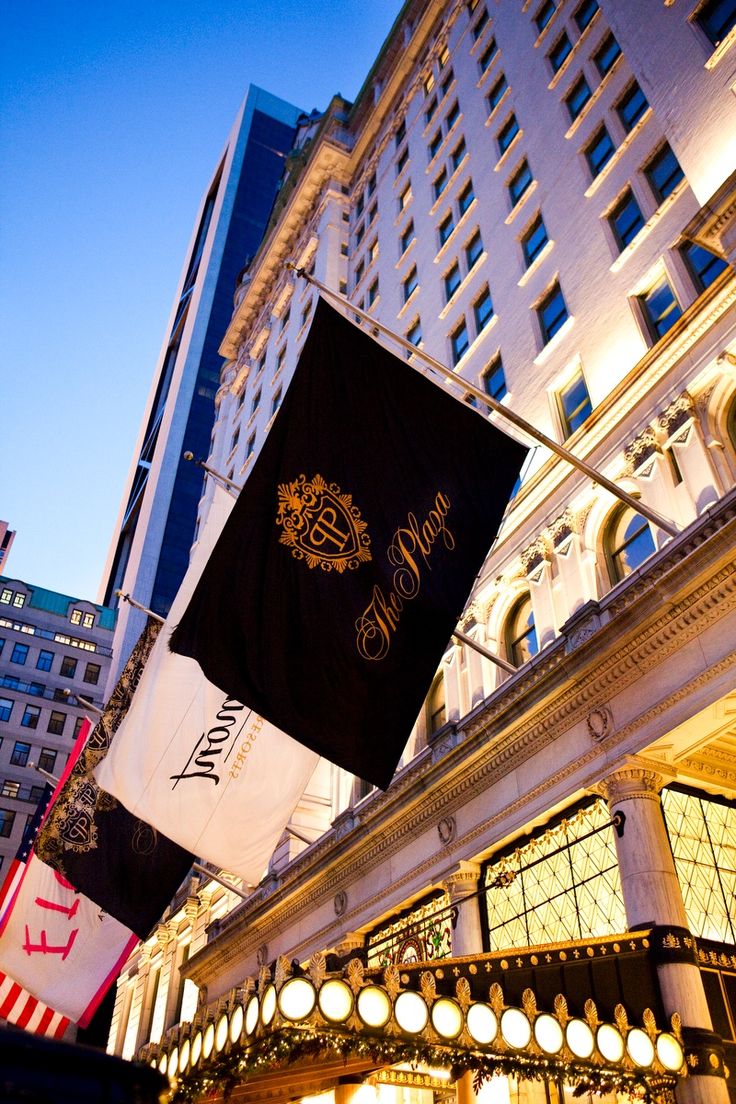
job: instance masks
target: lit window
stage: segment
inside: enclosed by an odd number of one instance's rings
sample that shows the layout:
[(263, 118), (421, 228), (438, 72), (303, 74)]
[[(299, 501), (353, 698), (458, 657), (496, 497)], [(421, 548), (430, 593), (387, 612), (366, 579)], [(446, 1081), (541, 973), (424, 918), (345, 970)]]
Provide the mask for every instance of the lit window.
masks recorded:
[(478, 299), (474, 302), (473, 308), (476, 330), (476, 334), (479, 334), (488, 324), (493, 317), (494, 311), (490, 292), (487, 286)]
[(457, 170), (466, 154), (466, 143), (463, 137), (451, 154), (451, 160), (453, 171)]
[(85, 672), (83, 677), (83, 681), (92, 685), (96, 685), (98, 684), (101, 671), (101, 667), (99, 664), (91, 663), (86, 663)]
[(581, 371), (559, 392), (558, 398), (560, 413), (565, 437), (570, 436), (591, 415), (592, 407), (587, 387)]
[(506, 92), (508, 85), (504, 74), (501, 74), (489, 93), (487, 99), (489, 110), (491, 112), (497, 107)]
[(25, 605), (26, 599), (26, 595), (20, 592), (15, 592), (13, 599), (13, 606), (17, 608), (21, 608)]
[(554, 73), (558, 72), (571, 52), (572, 46), (569, 38), (567, 34), (563, 33), (553, 46), (548, 56), (550, 64)]
[(403, 301), (406, 303), (418, 286), (418, 276), (416, 266), (413, 265), (402, 284)]
[(71, 614), (70, 619), (71, 623), (75, 625), (80, 625), (82, 618), (82, 611), (78, 609), (74, 609)]
[(539, 652), (531, 600), (528, 595), (523, 597), (517, 602), (508, 619), (506, 627), (506, 648), (510, 662), (518, 668)]
[(10, 662), (20, 665), (25, 665), (29, 650), (29, 646), (21, 643), (15, 642), (10, 658)]
[(399, 176), (408, 163), (409, 159), (408, 147), (405, 147), (396, 162), (396, 176)]
[(450, 55), (448, 46), (444, 45), (440, 51), (438, 57), (438, 62), (440, 69), (443, 69), (447, 63)]
[(0, 791), (0, 795), (4, 797), (8, 797), (17, 799), (19, 797), (20, 787), (20, 783), (9, 779), (5, 779), (2, 784), (2, 788)]
[(2, 697), (0, 697), (0, 721), (9, 721), (11, 716), (13, 704), (13, 700)]
[(681, 248), (681, 252), (686, 262), (688, 268), (699, 290), (705, 290), (727, 266), (725, 260), (694, 242), (687, 242)]
[(430, 93), (434, 87), (435, 83), (435, 78), (433, 72), (430, 71), (424, 79), (423, 84), (425, 95)]
[(469, 347), (469, 342), (467, 326), (464, 318), (451, 336), (451, 345), (453, 365), (457, 364)]
[(547, 344), (563, 325), (568, 317), (568, 312), (560, 286), (556, 283), (546, 295), (537, 308), (537, 314), (539, 321), (543, 342)]
[(24, 711), (21, 721), (21, 725), (30, 729), (35, 729), (37, 726), (40, 714), (40, 708), (32, 705), (26, 705)]
[(581, 76), (575, 83), (570, 91), (565, 98), (565, 100), (571, 120), (576, 120), (591, 97), (591, 91), (584, 76)]
[(452, 212), (449, 212), (441, 222), (439, 225), (438, 229), (440, 244), (444, 245), (451, 235), (454, 229), (454, 221)]
[(618, 115), (625, 132), (630, 132), (645, 113), (649, 105), (639, 85), (635, 81), (615, 107)]
[(502, 156), (507, 151), (516, 136), (519, 132), (519, 126), (516, 117), (512, 114), (496, 137), (499, 150)]
[(652, 337), (655, 341), (662, 337), (672, 326), (683, 313), (668, 280), (664, 276), (650, 291), (638, 297), (643, 311), (646, 322)]
[(82, 621), (83, 627), (88, 628), (92, 628), (94, 625), (94, 614), (88, 612), (83, 614)]
[(36, 669), (47, 672), (50, 671), (53, 663), (54, 653), (48, 650), (44, 649), (40, 650), (36, 665)]
[(64, 656), (61, 663), (60, 670), (60, 675), (67, 678), (74, 678), (76, 671), (77, 661), (74, 657)]
[(401, 252), (402, 256), (415, 237), (414, 226), (413, 220), (410, 220), (401, 235), (400, 242)]
[(3, 588), (0, 592), (0, 604), (10, 604), (12, 599), (13, 594), (12, 590), (7, 588)]
[(460, 285), (461, 281), (460, 270), (456, 261), (444, 276), (444, 283), (445, 299), (448, 303)]
[(534, 18), (537, 29), (540, 34), (543, 31), (552, 18), (556, 9), (555, 3), (551, 0), (546, 0), (538, 10)]
[(620, 251), (627, 247), (644, 225), (644, 219), (638, 204), (632, 192), (628, 189), (607, 217)]
[(468, 272), (472, 269), (480, 257), (483, 251), (483, 244), (480, 232), (478, 230), (466, 245), (465, 250)]
[(483, 373), (482, 378), (482, 383), (485, 390), (491, 397), (499, 401), (507, 394), (507, 388), (502, 361), (500, 355), (494, 358)]
[(605, 126), (601, 126), (589, 143), (584, 152), (592, 177), (595, 178), (612, 157), (615, 151), (615, 147)]
[(455, 101), (449, 111), (446, 117), (446, 127), (448, 132), (450, 131), (459, 117), (460, 113), (458, 101)]
[(491, 63), (498, 50), (495, 39), (492, 38), (479, 60), (479, 65), (481, 74), (485, 72)]
[(11, 836), (16, 815), (16, 812), (5, 809), (0, 809), (0, 837), (7, 838)]
[(684, 177), (683, 171), (669, 144), (665, 144), (645, 167), (645, 174), (655, 196), (660, 203), (672, 193), (678, 184)]
[(26, 767), (31, 749), (31, 744), (23, 741), (16, 741), (10, 757), (10, 761), (11, 765)]
[(521, 243), (526, 266), (529, 267), (542, 251), (549, 241), (545, 226), (540, 213), (528, 229), (522, 238)]
[(47, 731), (52, 734), (58, 735), (62, 735), (65, 725), (66, 715), (63, 711), (52, 710), (50, 716), (47, 727)]
[(698, 11), (695, 17), (695, 21), (707, 36), (714, 47), (718, 46), (733, 28), (736, 24), (736, 3), (732, 0), (708, 0)]
[(487, 10), (484, 8), (481, 14), (473, 26), (471, 31), (474, 41), (478, 40), (489, 21)]
[(598, 10), (598, 3), (594, 0), (583, 0), (583, 3), (579, 6), (574, 15), (575, 22), (581, 34), (591, 22), (593, 18)]
[(53, 772), (56, 763), (58, 752), (55, 750), (43, 747), (39, 756), (38, 766), (43, 770), (49, 773)]
[(620, 47), (614, 36), (609, 32), (596, 52), (593, 57), (594, 62), (601, 78), (605, 77), (611, 69), (621, 53)]
[(474, 194), (472, 180), (470, 180), (460, 193), (458, 197), (458, 206), (461, 216), (469, 209), (475, 197)]
[(441, 130), (438, 130), (433, 136), (430, 141), (428, 149), (429, 149), (429, 157), (430, 161), (435, 157), (442, 143), (443, 138)]
[(605, 546), (612, 585), (625, 578), (656, 551), (650, 527), (646, 519), (629, 507), (621, 507), (614, 515), (608, 527), (605, 539)]
[(511, 179), (508, 186), (512, 207), (520, 200), (531, 184), (533, 180), (533, 176), (527, 161), (525, 159), (520, 167)]

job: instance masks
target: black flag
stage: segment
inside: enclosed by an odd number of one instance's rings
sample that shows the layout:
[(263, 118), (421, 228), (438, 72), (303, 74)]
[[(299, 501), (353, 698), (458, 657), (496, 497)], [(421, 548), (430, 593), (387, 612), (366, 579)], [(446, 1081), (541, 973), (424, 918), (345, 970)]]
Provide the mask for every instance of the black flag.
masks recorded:
[(385, 788), (390, 781), (442, 655), (495, 535), (527, 450), (390, 353), (320, 299), (293, 378), (278, 415), (170, 644), (172, 650), (196, 659), (209, 680), (302, 743), (356, 775)]

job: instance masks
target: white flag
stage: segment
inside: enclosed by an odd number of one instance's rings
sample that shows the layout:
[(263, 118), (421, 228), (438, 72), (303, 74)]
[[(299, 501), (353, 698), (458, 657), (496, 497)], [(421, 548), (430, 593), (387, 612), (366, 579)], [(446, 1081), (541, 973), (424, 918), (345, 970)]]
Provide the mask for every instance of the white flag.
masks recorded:
[(166, 622), (154, 646), (127, 713), (106, 756), (94, 772), (100, 787), (114, 796), (132, 813), (196, 855), (241, 876), (248, 883), (257, 885), (288, 820), (320, 758), (205, 679), (197, 661), (168, 651), (169, 637), (186, 606), (233, 503), (231, 497), (218, 489), (201, 539)]

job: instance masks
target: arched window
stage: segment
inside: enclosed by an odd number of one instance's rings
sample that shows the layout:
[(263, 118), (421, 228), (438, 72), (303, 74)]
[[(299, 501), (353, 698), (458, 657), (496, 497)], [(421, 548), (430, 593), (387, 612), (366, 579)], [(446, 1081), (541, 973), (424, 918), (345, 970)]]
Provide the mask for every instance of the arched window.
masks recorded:
[(517, 601), (508, 619), (506, 629), (506, 648), (509, 659), (515, 666), (519, 667), (536, 654), (539, 650), (530, 595), (527, 594)]
[(645, 518), (630, 507), (624, 507), (617, 511), (609, 524), (605, 545), (611, 580), (614, 584), (627, 577), (645, 560), (657, 550), (649, 524)]
[(430, 736), (438, 731), (446, 723), (446, 705), (444, 681), (443, 675), (439, 675), (433, 684), (427, 699), (427, 731)]

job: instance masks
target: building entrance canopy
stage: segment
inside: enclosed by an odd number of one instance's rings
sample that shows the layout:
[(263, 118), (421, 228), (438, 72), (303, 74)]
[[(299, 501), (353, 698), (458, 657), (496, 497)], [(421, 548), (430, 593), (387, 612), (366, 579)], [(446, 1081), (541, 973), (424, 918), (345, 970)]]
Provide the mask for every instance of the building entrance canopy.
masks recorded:
[(159, 1047), (147, 1046), (139, 1055), (178, 1083), (174, 1100), (195, 1100), (239, 1086), (236, 1099), (288, 1100), (334, 1087), (345, 1075), (384, 1078), (386, 1068), (400, 1063), (447, 1072), (452, 1080), (468, 1071), (558, 1080), (595, 1090), (627, 1092), (641, 1101), (664, 1102), (686, 1067), (678, 1016), (668, 1030), (660, 1030), (653, 1010), (641, 1002), (649, 996), (657, 1006), (656, 969), (652, 959), (650, 932), (630, 932), (616, 938), (516, 950), (511, 961), (497, 954), (367, 970), (357, 957), (338, 970), (329, 969), (324, 955), (314, 955), (305, 970), (279, 958), (273, 972), (263, 969), (257, 982), (250, 978), (216, 1005), (202, 1011), (193, 1024), (179, 1024)]

